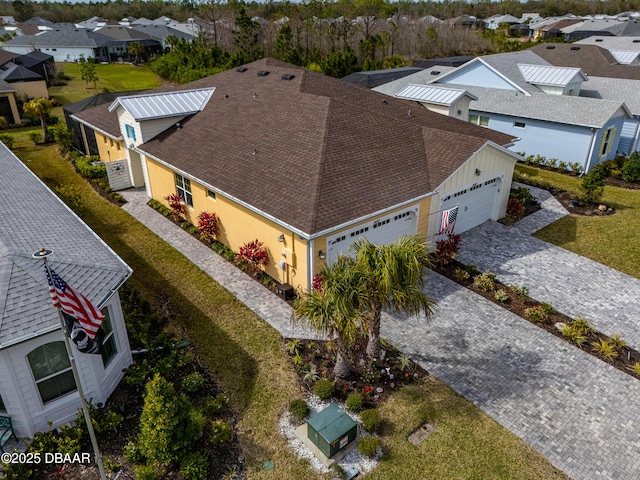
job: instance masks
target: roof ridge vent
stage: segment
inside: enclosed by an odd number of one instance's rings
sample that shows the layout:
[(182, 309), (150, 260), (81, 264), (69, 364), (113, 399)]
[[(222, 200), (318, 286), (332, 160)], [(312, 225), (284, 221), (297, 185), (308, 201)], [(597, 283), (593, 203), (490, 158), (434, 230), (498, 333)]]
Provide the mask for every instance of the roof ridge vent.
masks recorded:
[(442, 72), (438, 71), (434, 70), (435, 71), (431, 71), (430, 74), (436, 76), (434, 75), (438, 75)]
[(262, 77), (266, 77), (270, 72), (265, 70), (261, 70), (257, 72), (257, 75)]
[(640, 39), (635, 39), (631, 42), (634, 43), (640, 43)]
[(580, 50), (580, 47), (578, 46), (572, 46), (570, 49), (575, 51)]
[(296, 77), (295, 76), (295, 75), (288, 73), (284, 73), (281, 78), (284, 80), (291, 80)]
[(595, 39), (595, 42), (601, 42), (604, 40), (600, 38), (601, 39)]
[(247, 67), (241, 66), (242, 67), (239, 67), (235, 70), (239, 73), (242, 73), (248, 70)]
[(555, 49), (555, 46), (553, 45), (548, 45), (547, 44), (546, 49), (552, 50), (550, 49)]

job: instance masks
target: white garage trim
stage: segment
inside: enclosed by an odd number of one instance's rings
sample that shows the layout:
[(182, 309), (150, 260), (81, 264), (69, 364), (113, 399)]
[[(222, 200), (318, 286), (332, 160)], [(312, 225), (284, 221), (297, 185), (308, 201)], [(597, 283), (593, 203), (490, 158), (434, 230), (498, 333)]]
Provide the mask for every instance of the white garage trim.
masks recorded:
[[(499, 205), (502, 177), (498, 176), (490, 179), (475, 183), (467, 187), (448, 192), (441, 196), (440, 212), (459, 206), (458, 210), (454, 233), (461, 233), (474, 227), (496, 216), (496, 210)], [(441, 225), (437, 225), (438, 230)]]
[(339, 232), (327, 238), (326, 243), (326, 254), (327, 264), (330, 265), (336, 261), (339, 255), (349, 255), (349, 249), (352, 244), (359, 239), (365, 237), (371, 242), (377, 245), (383, 245), (393, 243), (402, 235), (417, 235), (419, 210), (419, 203), (395, 212), (377, 217), (350, 229)]

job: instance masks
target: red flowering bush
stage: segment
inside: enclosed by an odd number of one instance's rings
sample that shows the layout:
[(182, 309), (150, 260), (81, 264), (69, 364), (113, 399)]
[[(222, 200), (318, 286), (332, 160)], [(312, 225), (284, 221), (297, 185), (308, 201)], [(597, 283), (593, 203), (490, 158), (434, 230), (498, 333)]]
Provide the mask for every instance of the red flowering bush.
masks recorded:
[(436, 259), (441, 268), (450, 263), (456, 256), (458, 252), (461, 239), (461, 234), (448, 234), (446, 240), (438, 240), (436, 243)]
[(507, 214), (506, 218), (508, 223), (512, 223), (520, 219), (524, 215), (525, 209), (521, 201), (516, 198), (509, 198), (507, 205)]
[(324, 280), (322, 274), (318, 273), (318, 274), (314, 275), (312, 282), (312, 287), (313, 289), (318, 291), (322, 290), (323, 286), (323, 282)]
[(262, 267), (267, 265), (269, 260), (267, 250), (263, 247), (263, 243), (256, 239), (256, 240), (247, 243), (240, 247), (239, 251), (236, 255), (235, 260), (241, 267), (247, 267), (253, 272), (255, 272)]
[(203, 239), (212, 240), (216, 238), (219, 233), (219, 219), (215, 213), (202, 212), (197, 216), (198, 222), (198, 228)]
[(181, 198), (178, 194), (174, 193), (163, 198), (169, 203), (169, 208), (171, 209), (172, 213), (176, 218), (180, 217), (184, 217), (186, 214), (186, 206)]

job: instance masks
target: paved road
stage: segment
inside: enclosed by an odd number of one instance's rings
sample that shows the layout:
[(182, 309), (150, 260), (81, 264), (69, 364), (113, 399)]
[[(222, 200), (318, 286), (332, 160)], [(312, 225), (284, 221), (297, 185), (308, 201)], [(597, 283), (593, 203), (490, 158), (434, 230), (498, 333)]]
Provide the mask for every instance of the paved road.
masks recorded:
[[(636, 480), (640, 475), (640, 382), (477, 295), (436, 274), (429, 274), (427, 293), (438, 302), (438, 309), (430, 324), (417, 317), (406, 318), (385, 314), (382, 333), (385, 338), (416, 360), (425, 368), (546, 456), (552, 463), (575, 479), (609, 479)], [(506, 231), (490, 221), (464, 235), (461, 259), (492, 270), (509, 283), (526, 284), (535, 298), (539, 295), (536, 281), (560, 274), (568, 267), (562, 264), (564, 252), (554, 252), (541, 273), (536, 271), (542, 264), (538, 261), (517, 268), (513, 267), (519, 257), (547, 251), (552, 248), (546, 244), (534, 246), (532, 252), (525, 250), (530, 233), (565, 214), (552, 200), (544, 200), (545, 209), (522, 222), (516, 230)], [(291, 328), (289, 323), (290, 307), (259, 284), (231, 266), (174, 224), (144, 205), (144, 192), (128, 191), (123, 193), (129, 202), (123, 208), (183, 253), (285, 336), (316, 336), (310, 332)], [(585, 259), (571, 257), (571, 262), (581, 262), (577, 268), (591, 268), (609, 280), (613, 293), (635, 287), (638, 282)], [(564, 286), (558, 298), (540, 297), (563, 311), (563, 296), (592, 298), (593, 285), (576, 281)], [(603, 316), (619, 298), (601, 299), (598, 303), (602, 317), (593, 308), (587, 316), (600, 328), (607, 320), (614, 327), (619, 327)], [(630, 344), (637, 334), (630, 322), (617, 329)], [(627, 299), (624, 308), (640, 312), (640, 295)], [(518, 245), (520, 250), (510, 254), (509, 246)], [(505, 259), (503, 263), (492, 260), (494, 254)], [(523, 277), (508, 277), (519, 271)], [(589, 276), (584, 281), (600, 277)]]

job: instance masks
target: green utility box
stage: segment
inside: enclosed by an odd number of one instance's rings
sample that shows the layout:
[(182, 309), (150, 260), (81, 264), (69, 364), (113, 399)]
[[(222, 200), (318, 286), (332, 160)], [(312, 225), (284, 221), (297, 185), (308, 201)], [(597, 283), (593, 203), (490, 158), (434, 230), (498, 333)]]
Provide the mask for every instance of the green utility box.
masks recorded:
[(311, 442), (328, 458), (330, 458), (340, 451), (356, 438), (357, 432), (357, 424), (354, 420), (335, 404), (332, 404), (308, 420), (307, 427), (307, 435)]

